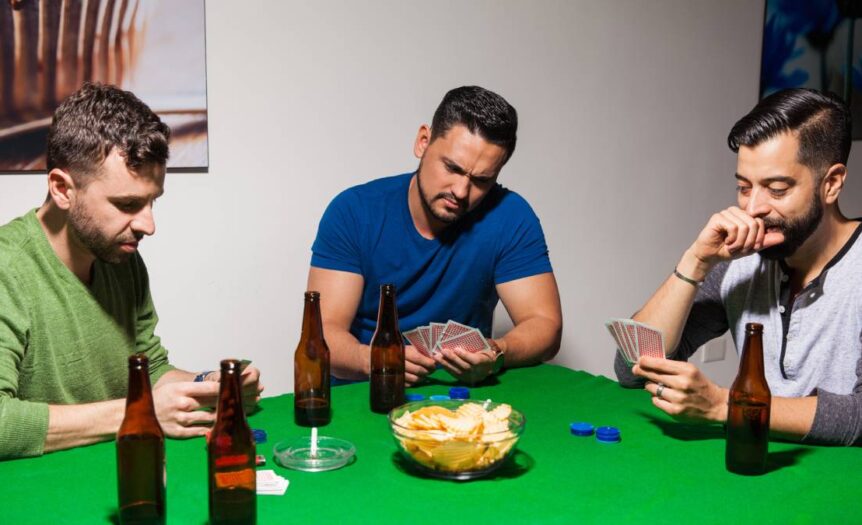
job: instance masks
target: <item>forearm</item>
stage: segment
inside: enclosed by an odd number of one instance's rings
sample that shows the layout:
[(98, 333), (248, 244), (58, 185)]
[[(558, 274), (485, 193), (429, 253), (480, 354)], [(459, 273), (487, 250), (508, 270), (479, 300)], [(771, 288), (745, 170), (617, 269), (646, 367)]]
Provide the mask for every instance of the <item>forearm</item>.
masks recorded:
[[(669, 351), (677, 348), (686, 322), (697, 294), (697, 287), (671, 274), (662, 285), (641, 309), (633, 316), (634, 320), (641, 322), (661, 331), (664, 337), (666, 347)], [(686, 276), (697, 281), (703, 281), (710, 270), (702, 263), (688, 249), (677, 266), (677, 271)]]
[(194, 381), (197, 374), (195, 373), (177, 369), (173, 369), (163, 374), (153, 386), (154, 388), (165, 384), (179, 382), (183, 382)]
[(350, 380), (360, 380), (368, 378), (370, 371), (370, 346), (361, 344), (349, 331), (331, 327), (325, 327), (326, 340), (330, 350), (330, 362), (332, 374), (338, 378)]
[(50, 405), (48, 409), (49, 413), (48, 428), (44, 448), (45, 452), (70, 448), (113, 439), (117, 432), (124, 416), (125, 408), (125, 399), (107, 401), (77, 405)]
[[(815, 396), (797, 398), (773, 397), (771, 401), (770, 416), (770, 437), (794, 441), (799, 441), (809, 433), (815, 418), (818, 402)], [(722, 404), (716, 412), (718, 416), (714, 421), (724, 423), (727, 419), (727, 400), (730, 390), (722, 388), (721, 393)]]
[(560, 347), (562, 328), (561, 320), (547, 317), (535, 316), (519, 323), (511, 330), (501, 338), (494, 340), (504, 353), (504, 363), (506, 367), (514, 367), (535, 364), (552, 359), (557, 353)]

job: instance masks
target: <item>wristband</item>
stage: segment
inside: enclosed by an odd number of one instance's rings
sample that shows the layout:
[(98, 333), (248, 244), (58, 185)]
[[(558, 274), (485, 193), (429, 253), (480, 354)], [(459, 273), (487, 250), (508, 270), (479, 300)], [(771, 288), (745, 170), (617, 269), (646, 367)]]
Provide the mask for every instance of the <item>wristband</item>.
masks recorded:
[(206, 376), (213, 372), (214, 371), (205, 371), (196, 375), (194, 379), (194, 382), (202, 382), (205, 380)]
[(688, 277), (682, 274), (678, 271), (676, 266), (673, 271), (673, 275), (674, 275), (679, 279), (683, 281), (696, 287), (699, 287), (704, 281), (698, 281)]

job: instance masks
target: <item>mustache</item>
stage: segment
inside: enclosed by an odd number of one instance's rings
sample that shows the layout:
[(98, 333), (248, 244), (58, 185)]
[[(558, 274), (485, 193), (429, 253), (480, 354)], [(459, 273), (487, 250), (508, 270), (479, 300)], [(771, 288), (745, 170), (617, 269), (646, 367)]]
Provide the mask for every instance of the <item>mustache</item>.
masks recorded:
[(461, 209), (466, 208), (466, 201), (457, 198), (454, 194), (450, 193), (440, 193), (433, 199), (435, 200), (444, 199), (456, 202)]
[(117, 239), (117, 243), (121, 244), (137, 242), (141, 241), (145, 235), (142, 233), (134, 232), (127, 235), (123, 235)]

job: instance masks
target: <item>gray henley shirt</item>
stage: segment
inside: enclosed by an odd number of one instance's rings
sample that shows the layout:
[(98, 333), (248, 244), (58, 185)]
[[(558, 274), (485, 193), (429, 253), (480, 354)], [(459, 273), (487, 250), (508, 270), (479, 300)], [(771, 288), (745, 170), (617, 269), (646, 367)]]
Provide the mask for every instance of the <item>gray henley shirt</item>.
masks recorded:
[[(827, 265), (819, 276), (805, 286), (794, 298), (790, 297), (788, 269), (782, 261), (768, 260), (757, 254), (717, 265), (710, 273), (698, 292), (678, 346), (670, 358), (685, 361), (703, 344), (729, 330), (740, 354), (744, 338), (745, 323), (755, 322), (763, 325), (763, 347), (766, 378), (773, 396), (786, 397), (818, 396), (818, 402), (814, 423), (802, 442), (843, 445), (862, 444), (862, 242), (857, 242), (862, 230), (861, 223), (848, 242)], [(645, 381), (634, 374), (618, 354), (615, 363), (615, 371), (620, 384), (627, 387), (642, 387)]]

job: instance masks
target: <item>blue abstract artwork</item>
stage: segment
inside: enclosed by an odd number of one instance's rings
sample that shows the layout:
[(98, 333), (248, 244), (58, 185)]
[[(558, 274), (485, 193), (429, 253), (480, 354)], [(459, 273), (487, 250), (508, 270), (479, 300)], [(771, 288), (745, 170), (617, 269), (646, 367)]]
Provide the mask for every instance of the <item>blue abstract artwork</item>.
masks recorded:
[(760, 96), (764, 97), (781, 89), (796, 87), (805, 87), (834, 92), (849, 103), (853, 114), (854, 128), (853, 139), (862, 139), (862, 32), (859, 28), (858, 18), (862, 15), (862, 0), (766, 0), (761, 67)]

